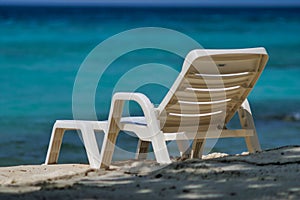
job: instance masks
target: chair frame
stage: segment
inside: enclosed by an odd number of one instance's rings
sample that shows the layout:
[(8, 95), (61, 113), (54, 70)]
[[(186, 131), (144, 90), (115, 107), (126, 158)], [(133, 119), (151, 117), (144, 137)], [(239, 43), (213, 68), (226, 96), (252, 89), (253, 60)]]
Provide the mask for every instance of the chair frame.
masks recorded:
[[(188, 131), (174, 132), (164, 132), (161, 126), (161, 118), (162, 112), (169, 103), (171, 97), (177, 89), (180, 84), (180, 80), (176, 80), (168, 93), (157, 109), (144, 94), (138, 93), (128, 93), (122, 92), (113, 94), (108, 121), (94, 121), (72, 120), (57, 120), (53, 127), (52, 133), (46, 159), (45, 164), (52, 164), (57, 163), (64, 132), (67, 130), (80, 130), (82, 134), (84, 144), (89, 162), (91, 168), (109, 168), (111, 163), (116, 141), (120, 131), (128, 131), (133, 132), (138, 136), (139, 140), (137, 150), (137, 159), (146, 159), (150, 143), (152, 145), (157, 163), (166, 164), (171, 163), (166, 143), (166, 141), (176, 140), (181, 156), (187, 156), (191, 158), (201, 158), (203, 151), (206, 139), (211, 138), (244, 137), (249, 152), (253, 153), (261, 150), (250, 107), (247, 98), (250, 90), (245, 93), (245, 97), (238, 107), (226, 116), (231, 115), (229, 121), (234, 113), (238, 112), (242, 129), (236, 130), (228, 130), (225, 126), (210, 130), (194, 133)], [(259, 54), (263, 56), (260, 64), (262, 66), (254, 81), (255, 84), (267, 61), (268, 57), (264, 48), (251, 48), (253, 49), (223, 50), (194, 50), (188, 54), (184, 63), (181, 74), (185, 74), (196, 58), (203, 56), (212, 55), (233, 54)], [(145, 120), (145, 125), (125, 122), (122, 117), (123, 107), (126, 101), (135, 101), (141, 108), (143, 112)], [(103, 131), (104, 137), (101, 153), (99, 151), (95, 131)], [(192, 148), (188, 148), (187, 140), (193, 140)], [(135, 121), (136, 117), (131, 117), (131, 120)]]

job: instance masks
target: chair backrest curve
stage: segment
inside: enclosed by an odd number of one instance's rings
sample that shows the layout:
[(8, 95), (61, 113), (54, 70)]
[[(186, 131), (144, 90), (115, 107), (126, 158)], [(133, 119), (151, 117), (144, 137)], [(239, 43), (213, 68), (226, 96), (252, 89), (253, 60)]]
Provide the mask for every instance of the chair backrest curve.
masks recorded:
[(221, 127), (231, 119), (237, 110), (245, 100), (254, 86), (265, 66), (267, 62), (268, 58), (267, 52), (263, 47), (258, 48), (240, 49), (225, 49), (215, 50), (197, 49), (190, 52), (186, 57), (183, 64), (182, 69), (172, 86), (158, 108), (159, 112), (159, 118), (161, 125), (161, 129), (165, 132), (189, 131), (194, 132), (207, 130), (209, 126)]

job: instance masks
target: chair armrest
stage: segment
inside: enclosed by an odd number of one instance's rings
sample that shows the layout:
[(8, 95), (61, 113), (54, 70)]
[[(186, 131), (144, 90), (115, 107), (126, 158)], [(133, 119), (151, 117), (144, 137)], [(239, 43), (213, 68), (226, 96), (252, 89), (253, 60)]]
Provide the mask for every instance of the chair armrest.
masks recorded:
[(141, 93), (132, 93), (120, 92), (114, 94), (112, 100), (111, 104), (111, 108), (109, 118), (109, 123), (110, 125), (112, 119), (114, 119), (117, 123), (121, 122), (119, 121), (122, 116), (123, 106), (125, 101), (134, 101), (139, 104), (140, 108), (141, 107), (144, 114), (146, 120), (147, 126), (151, 131), (151, 132), (156, 134), (156, 133), (160, 132), (160, 129), (156, 113), (154, 106), (151, 102), (148, 97)]
[[(141, 93), (134, 93), (118, 92), (113, 95), (112, 102), (120, 100), (125, 101), (134, 101), (138, 103), (141, 107), (144, 113), (145, 117), (147, 112), (144, 112), (148, 110), (153, 110), (154, 109), (154, 105), (153, 105), (148, 97)], [(150, 114), (149, 112), (148, 114)]]

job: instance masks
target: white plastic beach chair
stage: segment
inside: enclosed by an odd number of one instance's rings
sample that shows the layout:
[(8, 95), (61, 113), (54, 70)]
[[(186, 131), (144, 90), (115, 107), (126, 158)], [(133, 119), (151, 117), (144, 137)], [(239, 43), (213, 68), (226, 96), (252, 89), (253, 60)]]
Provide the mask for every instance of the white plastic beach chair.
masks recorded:
[[(57, 162), (64, 131), (72, 129), (81, 130), (89, 162), (92, 168), (108, 168), (111, 162), (117, 137), (120, 130), (134, 132), (139, 138), (137, 153), (137, 159), (145, 159), (148, 151), (149, 144), (151, 143), (157, 163), (171, 163), (166, 141), (176, 140), (182, 156), (189, 156), (193, 158), (201, 158), (205, 140), (209, 138), (244, 137), (250, 154), (261, 150), (247, 98), (264, 68), (268, 59), (267, 51), (263, 48), (251, 48), (249, 49), (219, 50), (193, 50), (187, 55), (180, 73), (160, 105), (156, 109), (146, 96), (140, 93), (117, 93), (113, 95), (109, 117), (108, 121), (82, 121), (74, 120), (64, 121), (58, 120), (54, 125), (45, 164), (52, 164)], [(125, 101), (136, 101), (143, 110), (144, 116), (140, 117), (122, 117), (123, 106)], [(227, 130), (226, 125), (237, 111), (241, 122), (241, 129), (235, 130)], [(105, 133), (101, 153), (99, 152), (94, 130), (100, 130)], [(187, 148), (189, 139), (193, 141), (191, 148)]]

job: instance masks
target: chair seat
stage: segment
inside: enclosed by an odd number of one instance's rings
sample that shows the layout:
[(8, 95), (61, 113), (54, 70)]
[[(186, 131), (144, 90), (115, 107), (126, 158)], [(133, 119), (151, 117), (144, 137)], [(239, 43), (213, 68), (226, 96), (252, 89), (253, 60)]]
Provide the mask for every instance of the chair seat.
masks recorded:
[(138, 116), (134, 117), (122, 117), (120, 122), (123, 123), (130, 124), (141, 125), (145, 126), (147, 125), (145, 117), (141, 116)]
[(62, 128), (68, 130), (77, 130), (84, 129), (82, 128), (89, 126), (87, 127), (92, 127), (92, 129), (102, 131), (106, 130), (107, 126), (107, 121), (96, 121), (78, 120), (57, 120), (54, 126), (58, 128)]

